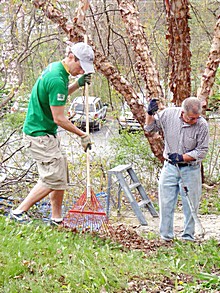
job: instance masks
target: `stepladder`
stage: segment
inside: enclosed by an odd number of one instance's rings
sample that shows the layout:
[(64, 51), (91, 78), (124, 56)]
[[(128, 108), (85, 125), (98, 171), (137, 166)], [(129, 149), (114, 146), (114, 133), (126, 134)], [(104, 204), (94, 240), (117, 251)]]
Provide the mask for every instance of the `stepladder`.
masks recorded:
[[(158, 217), (158, 213), (155, 209), (153, 204), (142, 185), (139, 180), (135, 172), (130, 164), (125, 165), (119, 165), (113, 168), (108, 171), (108, 177), (107, 200), (107, 216), (110, 217), (110, 202), (112, 198), (111, 193), (111, 189), (113, 181), (113, 177), (116, 177), (118, 185), (117, 204), (114, 200), (114, 205), (118, 205), (117, 206), (118, 213), (120, 213), (121, 205), (121, 191), (123, 191), (129, 202), (132, 208), (134, 213), (138, 219), (141, 225), (148, 225), (146, 218), (143, 211), (146, 208), (150, 213), (154, 217)], [(133, 194), (135, 193), (138, 194), (138, 200), (136, 200), (137, 197)]]

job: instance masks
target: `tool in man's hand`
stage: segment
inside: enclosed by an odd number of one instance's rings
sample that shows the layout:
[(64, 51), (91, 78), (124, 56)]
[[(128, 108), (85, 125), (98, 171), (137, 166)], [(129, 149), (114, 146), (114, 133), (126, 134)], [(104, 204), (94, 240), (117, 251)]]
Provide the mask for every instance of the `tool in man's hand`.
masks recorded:
[(89, 112), (88, 89), (88, 85), (91, 79), (91, 75), (87, 74), (90, 78), (86, 80), (86, 76), (82, 77), (78, 81), (79, 85), (84, 83), (85, 87), (86, 109), (86, 135), (82, 136), (81, 139), (82, 144), (86, 153), (86, 158), (87, 160), (86, 165), (87, 177), (86, 188), (82, 195), (78, 199), (73, 205), (72, 209), (70, 209), (67, 215), (64, 219), (64, 226), (72, 229), (76, 232), (100, 232), (109, 233), (108, 218), (90, 185), (90, 155), (91, 141), (89, 135)]
[[(183, 162), (183, 156), (177, 153), (169, 153), (168, 156), (170, 162), (174, 165), (175, 165), (178, 171), (179, 176), (182, 182), (182, 187), (185, 193), (188, 204), (190, 208), (191, 213), (194, 220), (198, 227), (199, 231), (199, 233), (198, 234), (203, 238), (205, 234), (205, 230), (202, 225), (200, 219), (199, 219), (197, 214), (193, 203), (190, 197), (187, 186), (184, 183), (183, 177), (181, 173), (180, 169), (178, 165), (179, 162)], [(154, 114), (147, 114), (152, 115), (156, 114), (158, 118), (158, 120), (161, 126), (162, 132), (163, 130), (164, 138), (165, 140), (169, 150), (170, 150), (170, 147), (166, 138), (164, 128), (159, 115), (157, 112), (158, 108), (157, 101), (157, 99), (152, 99), (148, 107), (148, 111)], [(150, 109), (149, 108), (150, 105)], [(152, 111), (153, 109), (153, 113)]]
[(86, 74), (84, 74), (79, 78), (77, 82), (78, 82), (79, 87), (85, 86), (86, 82), (89, 86), (91, 84), (91, 80), (92, 74), (90, 73)]

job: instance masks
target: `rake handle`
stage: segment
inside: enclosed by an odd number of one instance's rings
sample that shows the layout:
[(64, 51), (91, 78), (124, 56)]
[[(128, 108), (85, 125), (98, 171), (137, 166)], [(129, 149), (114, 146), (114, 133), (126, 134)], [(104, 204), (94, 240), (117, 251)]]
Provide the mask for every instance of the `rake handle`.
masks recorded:
[[(87, 198), (90, 199), (91, 197), (91, 191), (90, 174), (90, 159), (89, 148), (87, 148), (86, 155), (87, 156), (86, 160), (87, 178), (86, 191), (87, 189)], [(86, 134), (89, 135), (89, 100), (88, 83), (85, 83), (85, 89), (86, 107)], [(85, 35), (84, 37), (84, 41), (87, 45), (87, 35)]]

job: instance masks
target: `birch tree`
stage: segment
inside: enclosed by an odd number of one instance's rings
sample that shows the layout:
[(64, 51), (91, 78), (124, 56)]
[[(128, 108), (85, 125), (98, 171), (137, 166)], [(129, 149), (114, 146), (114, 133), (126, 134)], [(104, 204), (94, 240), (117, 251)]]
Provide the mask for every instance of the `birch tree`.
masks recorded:
[(214, 84), (216, 72), (219, 66), (220, 58), (220, 16), (219, 14), (218, 19), (216, 25), (214, 29), (214, 34), (213, 39), (208, 58), (204, 72), (201, 79), (201, 83), (197, 93), (198, 98), (201, 100), (205, 109), (207, 108), (208, 100), (208, 99), (210, 95), (213, 84)]
[(191, 95), (191, 70), (190, 61), (191, 57), (190, 46), (190, 29), (188, 24), (189, 14), (189, 0), (165, 0), (167, 20), (168, 32), (166, 36), (168, 40), (169, 44), (169, 55), (171, 59), (171, 70), (170, 74), (169, 83), (170, 89), (173, 94), (173, 103), (178, 106), (180, 106), (183, 100)]

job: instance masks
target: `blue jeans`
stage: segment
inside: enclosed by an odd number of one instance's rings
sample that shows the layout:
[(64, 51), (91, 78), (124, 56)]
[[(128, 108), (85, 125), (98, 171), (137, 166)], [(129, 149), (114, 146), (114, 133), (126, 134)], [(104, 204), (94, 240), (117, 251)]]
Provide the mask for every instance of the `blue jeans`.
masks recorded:
[(174, 218), (174, 213), (178, 198), (178, 194), (181, 194), (183, 212), (184, 214), (184, 230), (182, 234), (182, 238), (188, 240), (194, 240), (195, 227), (195, 223), (191, 213), (183, 186), (186, 186), (188, 190), (188, 194), (193, 204), (196, 212), (198, 211), (199, 203), (202, 191), (201, 170), (200, 165), (179, 167), (181, 178), (177, 168), (177, 167), (165, 161), (161, 173), (159, 181), (159, 196), (160, 218), (160, 234), (162, 239), (166, 240), (170, 240), (174, 238), (173, 224)]

